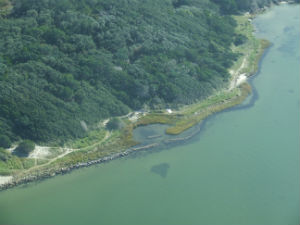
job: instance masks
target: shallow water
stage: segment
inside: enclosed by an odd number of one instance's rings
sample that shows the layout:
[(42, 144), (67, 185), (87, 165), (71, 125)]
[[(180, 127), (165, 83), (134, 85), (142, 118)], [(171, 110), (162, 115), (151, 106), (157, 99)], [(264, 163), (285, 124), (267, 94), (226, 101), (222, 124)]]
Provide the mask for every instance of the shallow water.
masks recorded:
[[(164, 149), (143, 151), (131, 156), (100, 165), (78, 170), (66, 175), (6, 191), (0, 193), (0, 224), (97, 224), (130, 225), (134, 224), (153, 225), (196, 225), (299, 225), (299, 76), (300, 72), (299, 65), (299, 6), (282, 5), (276, 7), (255, 19), (254, 23), (258, 31), (257, 36), (270, 40), (273, 44), (263, 59), (260, 72), (253, 81), (259, 95), (252, 107), (241, 110), (233, 110), (215, 115), (206, 121), (200, 133), (186, 143)], [(146, 131), (145, 135), (151, 136), (155, 135)]]

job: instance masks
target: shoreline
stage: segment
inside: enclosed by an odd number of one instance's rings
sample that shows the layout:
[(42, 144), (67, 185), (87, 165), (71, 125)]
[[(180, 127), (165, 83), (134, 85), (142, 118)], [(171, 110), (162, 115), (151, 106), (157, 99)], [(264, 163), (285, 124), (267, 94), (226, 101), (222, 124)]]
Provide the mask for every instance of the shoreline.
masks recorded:
[[(4, 177), (10, 177), (4, 182), (0, 183), (0, 191), (7, 190), (21, 185), (54, 177), (54, 176), (61, 175), (72, 172), (74, 170), (94, 165), (108, 162), (112, 160), (122, 158), (136, 152), (144, 150), (152, 149), (156, 147), (161, 145), (161, 143), (155, 143), (157, 142), (137, 147), (133, 147), (121, 152), (112, 154), (101, 158), (79, 163), (65, 167), (59, 168), (54, 168), (47, 170), (38, 170), (28, 174), (20, 177), (6, 176)], [(176, 137), (164, 140), (163, 143), (166, 144), (179, 143), (183, 143), (198, 134), (202, 130), (197, 128), (197, 130), (188, 135), (184, 137)], [(210, 115), (203, 119), (203, 122), (210, 117), (228, 110), (235, 110), (234, 107), (229, 107), (222, 110), (214, 113)], [(238, 107), (238, 104), (234, 105)], [(247, 94), (244, 99), (248, 96)]]
[[(76, 162), (70, 165), (66, 162), (64, 167), (64, 162), (59, 162), (56, 164), (49, 164), (50, 167), (43, 167), (43, 165), (39, 168), (34, 168), (26, 170), (12, 176), (0, 176), (0, 191), (31, 182), (45, 179), (71, 172), (72, 170), (93, 165), (107, 162), (117, 158), (121, 158), (135, 152), (156, 147), (161, 144), (157, 143), (152, 143), (148, 145), (139, 147), (133, 147), (137, 145), (132, 138), (132, 133), (133, 129), (139, 126), (157, 123), (166, 124), (172, 124), (172, 121), (177, 120), (176, 116), (181, 115), (181, 113), (175, 114), (175, 112), (167, 115), (164, 113), (158, 114), (155, 118), (149, 116), (150, 120), (145, 120), (148, 115), (143, 116), (134, 122), (130, 122), (122, 133), (125, 137), (125, 139), (120, 141), (120, 146), (114, 151), (117, 151), (103, 157), (99, 157), (96, 153), (94, 158), (87, 156), (87, 160), (80, 162)], [(249, 74), (245, 73), (240, 73), (243, 68), (235, 71), (239, 73), (237, 77), (233, 77), (232, 81), (234, 80), (236, 86), (232, 88), (240, 94), (224, 100), (226, 101), (217, 102), (210, 111), (204, 111), (204, 113), (200, 110), (200, 115), (196, 114), (185, 114), (191, 117), (182, 122), (187, 126), (179, 127), (179, 132), (170, 133), (176, 135), (198, 124), (211, 116), (224, 111), (232, 109), (232, 107), (240, 104), (248, 97), (251, 92), (251, 87), (247, 81), (247, 78), (255, 75), (259, 72), (261, 60), (269, 46), (268, 41), (260, 40), (259, 52), (256, 55), (256, 59), (253, 66), (253, 64), (247, 65), (251, 71)], [(201, 129), (197, 130), (199, 131), (194, 132), (186, 137), (175, 137), (163, 141), (166, 143), (183, 142), (189, 139), (199, 132)], [(241, 75), (243, 75), (242, 80), (239, 84), (239, 88), (236, 84)], [(186, 109), (193, 106), (185, 106)], [(173, 123), (173, 127), (178, 126), (175, 124)], [(114, 147), (114, 142), (110, 147)], [(169, 133), (167, 129), (165, 133)], [(216, 96), (216, 95), (211, 96), (212, 98)]]

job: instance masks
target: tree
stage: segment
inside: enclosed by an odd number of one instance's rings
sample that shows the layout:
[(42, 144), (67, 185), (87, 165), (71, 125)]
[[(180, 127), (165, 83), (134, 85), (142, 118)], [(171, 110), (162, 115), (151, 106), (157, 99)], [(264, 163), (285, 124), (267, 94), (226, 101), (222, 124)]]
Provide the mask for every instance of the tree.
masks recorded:
[(0, 147), (0, 161), (7, 161), (9, 159), (10, 155), (6, 150)]
[(35, 146), (34, 142), (33, 142), (29, 140), (25, 140), (21, 142), (15, 150), (17, 153), (18, 154), (22, 156), (28, 156), (30, 152), (32, 152), (34, 150)]
[(215, 1), (215, 3), (220, 5), (220, 7), (221, 11), (225, 14), (233, 14), (237, 12), (237, 8), (236, 1), (234, 0), (213, 0), (214, 3)]
[(0, 7), (6, 7), (9, 3), (9, 1), (7, 0), (0, 0)]
[(11, 146), (11, 142), (9, 138), (10, 137), (8, 137), (5, 135), (0, 135), (0, 147), (7, 148), (9, 148)]
[(115, 130), (120, 128), (120, 120), (117, 118), (113, 118), (107, 123), (106, 128), (109, 130)]
[(234, 43), (236, 46), (244, 44), (247, 40), (247, 37), (245, 35), (239, 34), (237, 35), (236, 36), (234, 42)]

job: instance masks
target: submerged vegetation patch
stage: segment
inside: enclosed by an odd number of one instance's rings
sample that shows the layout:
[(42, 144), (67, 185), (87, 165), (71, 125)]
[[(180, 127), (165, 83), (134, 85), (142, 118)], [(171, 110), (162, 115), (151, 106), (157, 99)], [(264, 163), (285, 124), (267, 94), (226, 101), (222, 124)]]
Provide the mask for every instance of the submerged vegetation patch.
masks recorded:
[(151, 172), (156, 174), (162, 177), (162, 178), (166, 178), (168, 171), (170, 167), (171, 166), (167, 163), (163, 163), (156, 165), (152, 166), (150, 170)]

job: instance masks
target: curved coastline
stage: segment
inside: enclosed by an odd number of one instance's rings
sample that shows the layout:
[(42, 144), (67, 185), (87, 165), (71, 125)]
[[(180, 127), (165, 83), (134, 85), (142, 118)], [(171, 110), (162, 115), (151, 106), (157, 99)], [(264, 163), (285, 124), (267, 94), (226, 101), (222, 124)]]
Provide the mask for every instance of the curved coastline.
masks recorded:
[[(212, 114), (207, 117), (200, 123), (185, 131), (187, 131), (196, 127), (195, 131), (188, 135), (183, 137), (177, 137), (167, 139), (162, 141), (162, 143), (154, 142), (150, 144), (130, 148), (122, 152), (113, 154), (112, 155), (82, 163), (78, 163), (74, 165), (54, 170), (55, 171), (42, 171), (38, 173), (26, 176), (21, 179), (15, 180), (13, 179), (9, 182), (0, 185), (0, 191), (6, 190), (17, 186), (46, 179), (51, 178), (57, 175), (62, 175), (70, 172), (76, 169), (87, 167), (94, 165), (108, 162), (112, 160), (124, 157), (132, 154), (138, 152), (145, 150), (153, 149), (170, 148), (176, 143), (176, 145), (182, 145), (197, 135), (205, 131), (205, 127), (207, 122), (212, 119), (216, 116), (222, 113), (227, 112), (247, 109), (252, 107), (255, 103), (259, 96), (258, 93), (253, 84), (252, 81), (260, 72), (261, 67), (261, 63), (264, 57), (267, 53), (270, 47), (266, 48), (263, 55), (259, 61), (258, 70), (248, 81), (252, 88), (252, 93), (250, 96), (250, 101), (245, 105), (237, 105)], [(155, 153), (152, 150), (151, 153)]]
[(233, 111), (247, 109), (253, 107), (257, 99), (259, 99), (259, 94), (255, 87), (255, 86), (253, 83), (253, 81), (261, 71), (261, 65), (263, 60), (266, 56), (270, 50), (273, 46), (272, 42), (264, 51), (258, 63), (258, 70), (252, 75), (248, 78), (248, 82), (251, 86), (252, 88), (252, 92), (250, 96), (250, 100), (247, 104), (243, 105), (237, 105), (231, 108), (226, 109), (222, 112), (230, 111)]
[[(250, 108), (254, 106), (255, 102), (259, 97), (259, 95), (253, 84), (253, 81), (258, 74), (260, 73), (262, 61), (267, 54), (272, 45), (270, 45), (263, 49), (263, 53), (259, 56), (259, 60), (257, 62), (257, 71), (248, 77), (247, 82), (251, 85), (252, 91), (250, 96), (250, 100), (246, 105), (241, 105), (238, 103), (235, 105), (216, 112), (206, 117), (199, 123), (193, 126), (196, 130), (186, 136), (182, 137), (177, 137), (171, 138), (164, 140), (160, 143), (154, 142), (150, 144), (136, 146), (136, 145), (118, 153), (114, 153), (110, 155), (96, 159), (85, 162), (76, 163), (76, 164), (65, 167), (59, 168), (43, 169), (17, 178), (13, 177), (11, 181), (0, 185), (0, 191), (6, 190), (20, 185), (42, 180), (71, 172), (73, 170), (78, 169), (84, 167), (88, 167), (97, 164), (108, 162), (111, 160), (124, 157), (128, 155), (131, 155), (135, 152), (139, 152), (145, 150), (154, 149), (169, 148), (176, 143), (176, 145), (183, 145), (186, 141), (191, 139), (205, 130), (206, 123), (212, 119), (216, 116), (221, 113), (239, 110), (242, 110)], [(192, 128), (189, 128), (180, 133), (180, 134), (184, 133)]]
[[(163, 141), (164, 146), (162, 147), (165, 148), (171, 148), (175, 142), (177, 146), (178, 145), (182, 145), (185, 144), (187, 140), (191, 140), (194, 136), (198, 135), (205, 131), (205, 127), (207, 123), (208, 122), (212, 120), (218, 115), (223, 113), (236, 111), (248, 109), (254, 106), (256, 101), (259, 99), (259, 94), (255, 87), (253, 83), (254, 79), (260, 74), (261, 70), (261, 65), (263, 60), (268, 53), (273, 44), (270, 44), (264, 51), (259, 61), (258, 65), (258, 69), (254, 74), (249, 77), (248, 76), (247, 82), (251, 85), (252, 91), (250, 95), (248, 96), (250, 99), (248, 103), (243, 105), (238, 104), (234, 106), (212, 114), (207, 117), (201, 122), (183, 132), (184, 133), (194, 128), (196, 130), (192, 132), (193, 133), (186, 135), (188, 136), (170, 138)], [(156, 146), (152, 148), (159, 148), (159, 145), (156, 145)], [(147, 153), (151, 153), (153, 152), (149, 152)]]

